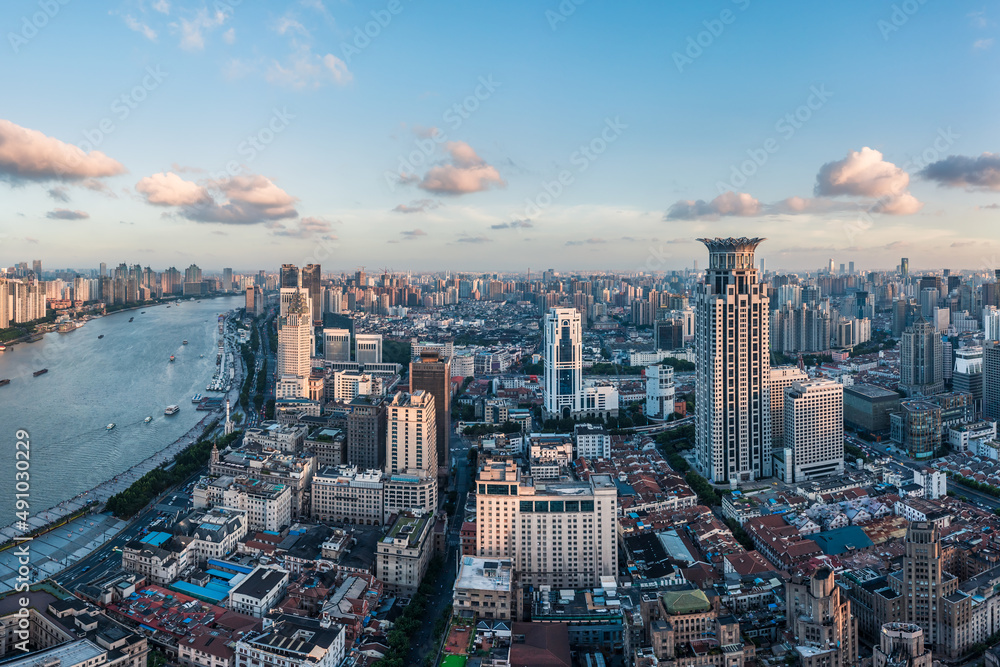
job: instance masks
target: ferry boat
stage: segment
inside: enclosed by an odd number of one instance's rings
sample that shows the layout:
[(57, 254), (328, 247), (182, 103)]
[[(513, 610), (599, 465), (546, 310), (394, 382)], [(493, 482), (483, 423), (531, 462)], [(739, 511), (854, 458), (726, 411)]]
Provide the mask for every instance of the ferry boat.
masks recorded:
[(183, 345), (187, 345), (188, 344), (188, 340), (183, 340), (182, 343)]
[(176, 414), (179, 410), (179, 406), (175, 405), (170, 405), (165, 409), (164, 414), (169, 416)]
[(0, 379), (0, 386), (5, 386), (10, 383), (10, 379)]
[(192, 399), (192, 403), (198, 403), (200, 402), (202, 398), (202, 394), (198, 392)]
[(110, 423), (106, 426), (106, 430), (108, 430), (109, 431), (114, 429), (116, 425), (115, 423)]
[(152, 416), (148, 416), (142, 421), (145, 423), (149, 423), (152, 421), (153, 417)]
[(171, 362), (175, 361), (175, 356), (173, 355), (171, 355), (169, 361)]
[(44, 374), (48, 372), (48, 371), (47, 367), (46, 369), (42, 369), (34, 372), (32, 376), (37, 377)]

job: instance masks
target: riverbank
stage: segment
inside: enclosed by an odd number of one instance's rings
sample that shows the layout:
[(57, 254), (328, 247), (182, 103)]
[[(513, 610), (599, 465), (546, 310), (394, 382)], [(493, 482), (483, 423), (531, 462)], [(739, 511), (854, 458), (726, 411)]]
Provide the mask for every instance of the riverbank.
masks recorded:
[[(214, 412), (206, 412), (202, 418), (177, 439), (123, 472), (71, 498), (36, 513), (28, 519), (26, 528), (17, 521), (0, 530), (0, 545), (26, 533), (38, 532), (63, 522), (89, 504), (97, 503), (98, 512), (110, 497), (122, 491), (151, 470), (170, 461), (179, 453), (202, 437), (207, 435), (206, 426), (213, 421), (221, 422), (225, 415)], [(238, 397), (237, 387), (241, 386), (244, 371), (241, 364), (235, 364), (236, 376), (233, 387), (227, 392), (217, 394), (224, 400), (234, 400), (234, 396)]]
[[(216, 298), (238, 296), (238, 292), (221, 292), (195, 297), (178, 296), (171, 298), (162, 298), (116, 309), (93, 314), (87, 321), (101, 318), (109, 315), (159, 306), (183, 303), (193, 301), (197, 302)], [(4, 345), (9, 348), (21, 343), (34, 342), (28, 340), (35, 336), (42, 336), (49, 333), (57, 333), (58, 331), (54, 322), (45, 322), (40, 324), (25, 323), (30, 325), (34, 328), (30, 333), (7, 341), (0, 340), (0, 344)], [(50, 317), (65, 313), (69, 310), (54, 311)], [(47, 327), (42, 332), (36, 329), (40, 326)], [(41, 320), (35, 320), (31, 322), (38, 322)]]
[(16, 522), (0, 530), (0, 544), (26, 533), (43, 530), (50, 525), (58, 524), (87, 505), (96, 501), (102, 507), (111, 496), (129, 487), (134, 482), (151, 470), (171, 460), (180, 452), (197, 441), (208, 423), (217, 420), (209, 413), (184, 435), (166, 447), (122, 473), (89, 490), (29, 517), (26, 530)]

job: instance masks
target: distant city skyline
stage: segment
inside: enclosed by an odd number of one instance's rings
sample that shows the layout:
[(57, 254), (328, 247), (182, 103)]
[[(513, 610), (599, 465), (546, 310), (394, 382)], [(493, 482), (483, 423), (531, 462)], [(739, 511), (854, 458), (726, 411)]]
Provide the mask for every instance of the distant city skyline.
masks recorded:
[(997, 66), (993, 8), (928, 2), (900, 20), (889, 3), (774, 6), (741, 0), (682, 6), (562, 5), (513, 1), (500, 7), (398, 3), (390, 8), (313, 2), (255, 4), (123, 0), (98, 13), (83, 4), (63, 4), (38, 27), (37, 2), (12, 2), (0, 7), (0, 25), (6, 26), (5, 106), (0, 119), (0, 265), (41, 252), (48, 266), (95, 265), (116, 256), (157, 266), (274, 266), (280, 256), (303, 264), (388, 266), (400, 271), (548, 268), (604, 270), (684, 269), (702, 255), (695, 237), (763, 235), (771, 240), (766, 257), (769, 269), (805, 270), (840, 257), (861, 269), (891, 269), (904, 253), (918, 266), (994, 266), (1000, 196), (1000, 131), (995, 122), (997, 91), (986, 84)]

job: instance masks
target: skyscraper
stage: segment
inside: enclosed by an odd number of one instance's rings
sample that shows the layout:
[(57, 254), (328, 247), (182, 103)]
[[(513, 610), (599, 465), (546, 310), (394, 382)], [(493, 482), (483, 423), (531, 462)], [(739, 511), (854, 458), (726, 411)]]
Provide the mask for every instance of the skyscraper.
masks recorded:
[(313, 347), (313, 333), (311, 317), (311, 306), (308, 293), (304, 288), (286, 289), (282, 289), (282, 296), (288, 295), (287, 309), (278, 319), (278, 343), (277, 366), (278, 383), (276, 391), (276, 398), (297, 397), (307, 397), (306, 385), (311, 369), (311, 358)]
[(350, 331), (346, 329), (334, 328), (323, 328), (324, 358), (328, 361), (350, 361)]
[(410, 390), (411, 394), (421, 390), (429, 393), (434, 397), (435, 413), (437, 457), (441, 471), (447, 472), (450, 447), (451, 416), (450, 409), (451, 384), (450, 363), (448, 359), (442, 357), (438, 350), (426, 349), (421, 352), (419, 361), (411, 361), (409, 369)]
[(777, 463), (776, 459), (785, 460), (791, 460), (791, 452), (784, 452), (784, 431), (785, 389), (796, 382), (805, 381), (809, 379), (807, 374), (796, 366), (778, 366), (769, 368), (769, 381), (770, 399), (771, 451), (764, 453), (772, 458), (772, 468), (773, 474), (779, 474), (778, 470), (774, 467)]
[(282, 264), (280, 271), (279, 289), (282, 288), (288, 288), (301, 286), (298, 266), (291, 264)]
[(933, 660), (932, 652), (925, 645), (923, 631), (919, 625), (907, 623), (892, 622), (882, 625), (879, 635), (880, 643), (873, 650), (873, 667), (931, 667)]
[(402, 392), (396, 394), (386, 408), (387, 423), (386, 446), (386, 472), (391, 475), (398, 474), (414, 475), (429, 478), (436, 478), (438, 465), (436, 439), (436, 413), (433, 394), (419, 390), (409, 394)]
[(319, 264), (308, 264), (302, 270), (302, 287), (308, 290), (311, 301), (312, 315), (312, 320), (314, 325), (321, 325), (323, 320), (322, 305), (321, 268)]
[(802, 667), (848, 667), (856, 664), (858, 655), (857, 620), (851, 615), (851, 601), (845, 596), (841, 598), (841, 589), (836, 584), (833, 569), (823, 566), (816, 570), (811, 577), (793, 576), (786, 586), (787, 624)]
[(908, 282), (909, 278), (909, 258), (903, 257), (900, 262), (900, 274), (904, 285)]
[(801, 482), (844, 473), (843, 410), (843, 385), (835, 381), (817, 379), (796, 382), (784, 390), (784, 450), (785, 456), (782, 460), (783, 480), (788, 483)]
[(544, 411), (548, 418), (567, 418), (583, 410), (582, 360), (582, 327), (580, 312), (573, 308), (552, 308), (544, 319)]
[(228, 292), (232, 291), (233, 287), (233, 272), (232, 268), (223, 268), (222, 277), (222, 291)]
[(696, 321), (695, 341), (696, 355), (696, 459), (700, 472), (713, 482), (726, 482), (731, 479), (750, 480), (771, 476), (769, 330), (768, 299), (765, 286), (758, 283), (757, 271), (754, 267), (754, 251), (763, 238), (700, 238), (710, 252), (709, 266), (704, 279), (695, 289)]
[(618, 570), (618, 554), (614, 529), (617, 512), (617, 491), (612, 475), (591, 474), (587, 480), (565, 479), (540, 480), (524, 477), (515, 460), (506, 459), (487, 460), (478, 473), (476, 540), (477, 555), (489, 558), (511, 558), (523, 585), (545, 585), (557, 588), (590, 588), (601, 586), (601, 577), (613, 577)]
[(983, 348), (982, 372), (983, 394), (983, 404), (982, 411), (984, 419), (995, 420), (1000, 420), (1000, 343), (993, 341), (985, 341)]
[(983, 390), (983, 348), (977, 346), (962, 348), (955, 350), (955, 364), (952, 379), (953, 390), (957, 392), (963, 392), (971, 394), (975, 412), (979, 414), (982, 410)]
[(928, 522), (910, 522), (904, 541), (905, 550), (902, 569), (889, 574), (888, 579), (890, 586), (903, 597), (903, 620), (920, 626), (924, 632), (925, 640), (933, 645), (943, 641), (941, 624), (944, 598), (958, 591), (959, 579), (953, 575), (945, 572), (938, 525)]
[(185, 271), (185, 283), (202, 283), (202, 270), (196, 265), (192, 263)]
[(908, 329), (903, 333), (901, 341), (900, 372), (899, 388), (906, 392), (908, 397), (933, 395), (944, 391), (944, 350), (941, 337), (934, 327), (921, 317)]
[(380, 396), (365, 395), (356, 397), (351, 403), (347, 418), (347, 435), (346, 439), (348, 464), (357, 466), (359, 470), (377, 469), (382, 471), (385, 461), (386, 411), (386, 400)]
[(382, 334), (355, 334), (355, 359), (359, 364), (374, 363), (382, 363)]

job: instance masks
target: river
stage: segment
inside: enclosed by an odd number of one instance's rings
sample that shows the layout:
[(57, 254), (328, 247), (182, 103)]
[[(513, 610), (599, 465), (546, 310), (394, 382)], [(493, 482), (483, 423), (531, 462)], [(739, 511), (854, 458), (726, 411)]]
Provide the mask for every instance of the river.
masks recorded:
[[(95, 487), (171, 444), (207, 414), (196, 411), (191, 399), (196, 394), (217, 395), (204, 391), (216, 370), (219, 313), (244, 305), (240, 297), (225, 297), (124, 311), (93, 320), (69, 333), (47, 333), (40, 342), (16, 344), (0, 355), (0, 379), (9, 378), (11, 383), (0, 389), (0, 527), (14, 522), (14, 451), (16, 430), (24, 429), (31, 435), (30, 504), (32, 514)], [(166, 405), (180, 405), (180, 412), (172, 416), (163, 415)], [(33, 372), (47, 367), (48, 373), (33, 378)], [(117, 425), (110, 431), (105, 427), (110, 423)]]

